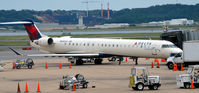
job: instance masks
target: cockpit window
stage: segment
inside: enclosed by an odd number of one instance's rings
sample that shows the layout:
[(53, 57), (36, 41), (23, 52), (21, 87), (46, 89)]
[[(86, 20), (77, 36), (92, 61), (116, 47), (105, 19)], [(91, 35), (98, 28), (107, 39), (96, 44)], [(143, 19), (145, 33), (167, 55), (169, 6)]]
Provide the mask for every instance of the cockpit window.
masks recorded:
[(171, 44), (164, 44), (163, 43), (162, 48), (177, 48), (175, 45)]

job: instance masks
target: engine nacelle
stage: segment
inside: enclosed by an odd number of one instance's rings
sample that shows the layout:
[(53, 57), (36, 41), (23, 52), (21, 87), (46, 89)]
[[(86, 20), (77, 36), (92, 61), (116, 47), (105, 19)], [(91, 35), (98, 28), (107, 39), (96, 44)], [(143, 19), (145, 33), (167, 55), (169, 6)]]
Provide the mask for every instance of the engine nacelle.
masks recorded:
[(48, 46), (53, 45), (54, 42), (52, 38), (48, 37), (43, 37), (41, 38), (35, 42), (37, 45), (44, 46)]

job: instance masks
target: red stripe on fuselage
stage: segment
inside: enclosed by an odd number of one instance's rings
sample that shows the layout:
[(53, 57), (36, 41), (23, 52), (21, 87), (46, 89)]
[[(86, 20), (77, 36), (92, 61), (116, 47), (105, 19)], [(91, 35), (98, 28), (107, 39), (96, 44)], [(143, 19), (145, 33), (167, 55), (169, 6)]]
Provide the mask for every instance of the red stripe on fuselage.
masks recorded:
[(25, 26), (26, 30), (28, 30), (31, 34), (31, 36), (28, 32), (29, 39), (30, 37), (30, 40), (32, 35), (32, 39), (35, 40), (36, 40), (39, 33), (36, 27), (34, 26)]

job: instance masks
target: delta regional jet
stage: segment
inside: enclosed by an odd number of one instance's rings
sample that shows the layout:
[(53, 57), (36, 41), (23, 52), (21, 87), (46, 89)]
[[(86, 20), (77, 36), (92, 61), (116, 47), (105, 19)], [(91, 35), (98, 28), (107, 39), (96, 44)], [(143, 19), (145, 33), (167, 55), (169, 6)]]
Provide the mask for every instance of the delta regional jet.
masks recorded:
[(122, 39), (112, 39), (92, 38), (73, 38), (69, 36), (59, 37), (49, 37), (40, 33), (39, 29), (36, 26), (33, 21), (30, 20), (26, 21), (8, 22), (0, 23), (0, 25), (15, 25), (19, 24), (24, 25), (30, 39), (30, 45), (46, 53), (47, 54), (43, 54), (29, 55), (30, 56), (61, 56), (69, 58), (73, 60), (77, 65), (81, 65), (86, 61), (82, 60), (88, 58), (94, 62), (96, 64), (101, 64), (103, 60), (101, 59), (105, 58), (109, 58), (113, 60), (114, 61), (117, 57), (120, 63), (124, 57), (127, 57), (136, 58), (136, 64), (137, 62), (137, 58), (167, 58), (172, 54), (176, 54), (183, 51), (181, 49), (177, 47), (172, 43), (168, 41), (160, 40), (142, 40)]

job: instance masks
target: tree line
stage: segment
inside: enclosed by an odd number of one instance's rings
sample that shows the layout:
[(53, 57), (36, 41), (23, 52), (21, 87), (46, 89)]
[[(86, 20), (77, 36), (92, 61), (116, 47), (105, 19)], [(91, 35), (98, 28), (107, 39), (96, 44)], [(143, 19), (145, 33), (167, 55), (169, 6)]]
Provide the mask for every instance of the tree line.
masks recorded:
[(146, 8), (136, 8), (128, 9), (130, 8), (123, 9), (118, 11), (110, 10), (110, 18), (112, 18), (108, 20), (106, 16), (107, 16), (107, 10), (104, 10), (104, 17), (102, 18), (100, 14), (101, 14), (101, 10), (91, 10), (90, 9), (89, 14), (88, 18), (86, 15), (86, 11), (74, 10), (70, 11), (62, 10), (48, 10), (44, 11), (28, 10), (0, 10), (0, 20), (1, 22), (10, 21), (17, 21), (26, 19), (30, 19), (35, 21), (38, 22), (49, 23), (54, 22), (62, 24), (77, 24), (78, 22), (78, 16), (84, 16), (84, 23), (88, 25), (92, 25), (108, 23), (126, 23), (135, 24), (148, 22), (155, 21), (160, 21), (173, 19), (180, 18), (185, 18), (190, 19), (195, 21), (199, 21), (199, 4), (193, 5), (172, 4), (171, 4), (166, 4), (168, 5), (159, 5), (153, 6)]

